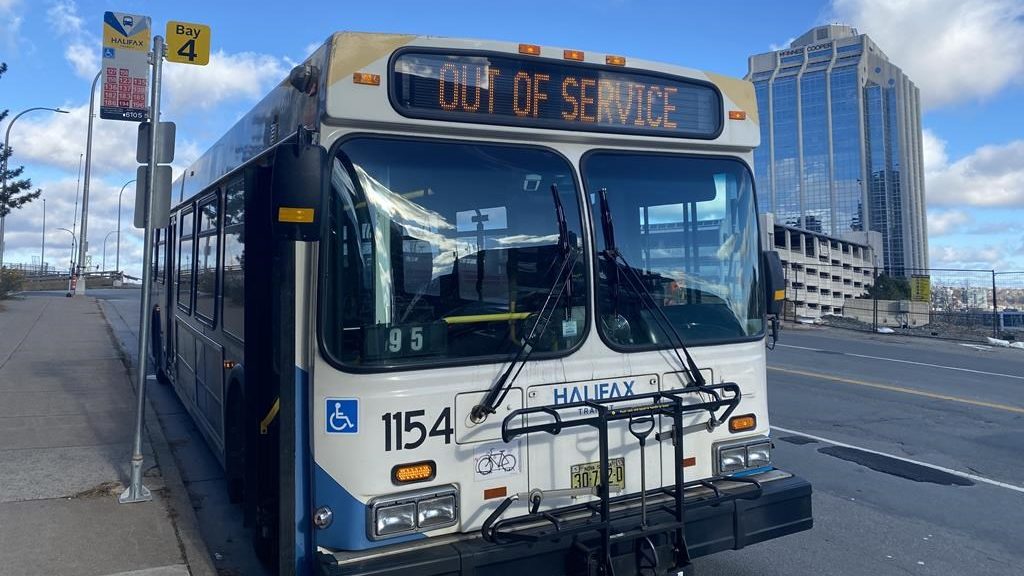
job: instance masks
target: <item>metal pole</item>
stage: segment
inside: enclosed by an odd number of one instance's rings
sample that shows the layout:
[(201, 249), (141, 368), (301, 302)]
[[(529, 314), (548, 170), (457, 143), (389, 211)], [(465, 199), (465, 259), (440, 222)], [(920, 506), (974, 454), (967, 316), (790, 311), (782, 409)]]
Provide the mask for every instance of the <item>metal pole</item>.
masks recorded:
[(116, 242), (116, 248), (115, 269), (120, 273), (119, 260), (120, 239), (121, 219), (121, 205), (123, 192), (129, 184), (136, 182), (136, 179), (132, 179), (124, 184), (119, 192), (118, 205), (117, 231)]
[(82, 266), (85, 261), (86, 253), (88, 247), (87, 238), (89, 192), (91, 169), (94, 111), (94, 103), (97, 84), (103, 71), (99, 70), (95, 76), (91, 86), (86, 148), (82, 206), (82, 224), (80, 232), (78, 265), (77, 269), (79, 278), (75, 291), (76, 295), (85, 295), (85, 278), (81, 273)]
[(123, 504), (148, 501), (152, 499), (151, 493), (142, 483), (142, 468), (143, 460), (141, 439), (145, 405), (145, 390), (148, 362), (148, 350), (150, 326), (151, 266), (153, 247), (153, 230), (150, 211), (152, 192), (155, 188), (157, 159), (157, 138), (159, 129), (161, 74), (164, 51), (164, 38), (158, 35), (154, 37), (151, 61), (153, 67), (151, 89), (149, 160), (146, 186), (144, 190), (143, 212), (144, 220), (144, 243), (142, 267), (142, 287), (138, 341), (138, 357), (136, 363), (136, 375), (138, 398), (131, 464), (131, 477), (130, 484), (120, 496), (119, 502)]
[(9, 200), (7, 196), (7, 173), (10, 153), (9, 144), (9, 138), (11, 129), (16, 120), (28, 112), (39, 110), (46, 110), (59, 113), (69, 113), (59, 108), (39, 107), (33, 107), (22, 111), (11, 119), (7, 125), (4, 141), (3, 150), (3, 161), (0, 167), (0, 270), (3, 266), (5, 249), (5, 225), (6, 213), (8, 209)]
[[(80, 153), (80, 159), (76, 187), (76, 191), (75, 204), (73, 214), (73, 222), (72, 231), (77, 239), (78, 221), (77, 219), (78, 215), (78, 207), (81, 189), (81, 174), (84, 155)], [(72, 276), (75, 271), (72, 270)], [(71, 261), (75, 261), (73, 257)]]
[(43, 205), (42, 232), (41, 252), (40, 263), (40, 270), (39, 272), (41, 276), (44, 272), (45, 264), (45, 249), (46, 227), (46, 199), (44, 198), (42, 199)]
[(993, 293), (992, 298), (993, 320), (993, 337), (998, 339), (998, 322), (997, 299), (997, 295), (996, 274), (995, 270), (992, 270), (992, 287)]
[(71, 255), (69, 261), (69, 268), (68, 287), (67, 296), (71, 296), (71, 282), (73, 274), (74, 264), (75, 247), (76, 237), (73, 231), (65, 228), (58, 228), (58, 230), (62, 230), (68, 232), (71, 236), (72, 241), (71, 250)]
[(109, 236), (116, 233), (116, 231), (110, 231), (105, 235), (103, 243), (102, 262), (102, 271), (107, 273), (106, 262), (106, 251), (107, 243)]

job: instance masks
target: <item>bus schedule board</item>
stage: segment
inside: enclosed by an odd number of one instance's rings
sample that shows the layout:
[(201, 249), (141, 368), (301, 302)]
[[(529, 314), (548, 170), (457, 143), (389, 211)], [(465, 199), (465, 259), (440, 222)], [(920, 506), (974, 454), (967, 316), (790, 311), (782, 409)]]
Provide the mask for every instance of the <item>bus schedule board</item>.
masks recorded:
[(101, 80), (102, 84), (100, 118), (143, 122), (147, 116), (148, 81), (149, 71), (148, 57), (151, 32), (150, 17), (109, 11), (104, 14)]
[(714, 139), (721, 133), (723, 122), (722, 96), (714, 85), (704, 81), (613, 67), (503, 54), (423, 51), (401, 51), (393, 58), (390, 91), (393, 106), (403, 115), (416, 118), (580, 131), (606, 132), (703, 139)]

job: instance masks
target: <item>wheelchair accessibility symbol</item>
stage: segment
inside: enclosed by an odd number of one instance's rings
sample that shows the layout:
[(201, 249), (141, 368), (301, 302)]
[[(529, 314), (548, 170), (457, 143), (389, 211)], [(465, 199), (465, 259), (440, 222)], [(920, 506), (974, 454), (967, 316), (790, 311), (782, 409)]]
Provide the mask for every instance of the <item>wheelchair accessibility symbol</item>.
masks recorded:
[(326, 398), (326, 432), (330, 434), (354, 434), (358, 433), (358, 399), (332, 398)]

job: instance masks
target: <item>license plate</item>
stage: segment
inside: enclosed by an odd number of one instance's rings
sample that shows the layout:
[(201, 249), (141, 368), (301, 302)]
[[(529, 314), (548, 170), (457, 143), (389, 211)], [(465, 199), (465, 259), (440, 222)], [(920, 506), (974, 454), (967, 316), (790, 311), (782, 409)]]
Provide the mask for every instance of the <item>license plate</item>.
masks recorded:
[[(571, 479), (571, 488), (583, 488), (597, 486), (600, 482), (600, 462), (589, 462), (585, 463), (572, 465), (570, 469)], [(620, 458), (609, 459), (609, 483), (612, 491), (623, 491), (625, 488), (625, 471), (624, 458)]]

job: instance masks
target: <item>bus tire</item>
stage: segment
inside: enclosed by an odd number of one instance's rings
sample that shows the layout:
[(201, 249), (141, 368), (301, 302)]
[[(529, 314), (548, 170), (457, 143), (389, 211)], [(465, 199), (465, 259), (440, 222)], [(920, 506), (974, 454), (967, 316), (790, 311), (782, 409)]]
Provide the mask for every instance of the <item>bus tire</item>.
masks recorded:
[(241, 396), (241, 384), (236, 380), (232, 380), (229, 386), (229, 390), (225, 426), (225, 474), (228, 494), (230, 502), (235, 504), (242, 503), (245, 499), (245, 441), (244, 418), (244, 401)]

